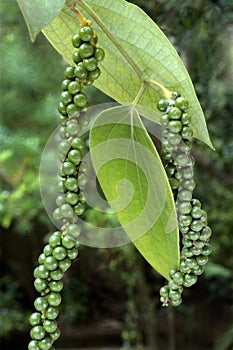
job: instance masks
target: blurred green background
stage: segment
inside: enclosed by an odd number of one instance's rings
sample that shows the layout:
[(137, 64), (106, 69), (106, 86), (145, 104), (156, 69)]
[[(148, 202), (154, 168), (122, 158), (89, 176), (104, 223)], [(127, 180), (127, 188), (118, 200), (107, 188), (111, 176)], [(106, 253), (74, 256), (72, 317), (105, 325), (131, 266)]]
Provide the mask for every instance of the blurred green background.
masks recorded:
[[(232, 88), (233, 68), (233, 6), (231, 0), (188, 0), (179, 4), (173, 0), (145, 0), (130, 1), (137, 4), (153, 18), (173, 43), (184, 61), (192, 79), (206, 116), (211, 138), (216, 150), (215, 152), (196, 141), (193, 152), (196, 158), (196, 196), (200, 199), (208, 213), (209, 223), (213, 231), (212, 244), (213, 252), (205, 271), (195, 286), (185, 292), (183, 305), (176, 309), (161, 308), (158, 292), (163, 280), (139, 255), (132, 245), (107, 250), (84, 247), (80, 248), (80, 256), (66, 276), (63, 297), (62, 316), (59, 322), (62, 334), (56, 348), (74, 348), (104, 346), (108, 349), (115, 346), (124, 349), (140, 349), (231, 350), (233, 345), (233, 317), (233, 137), (232, 108), (233, 94)], [(1, 32), (0, 87), (1, 120), (0, 131), (0, 328), (0, 344), (3, 349), (25, 349), (29, 338), (27, 318), (32, 310), (35, 296), (32, 273), (38, 256), (48, 236), (54, 229), (42, 205), (39, 188), (39, 168), (41, 155), (48, 139), (57, 126), (56, 113), (65, 63), (41, 34), (32, 45), (22, 16), (15, 0), (1, 0), (0, 7)], [(105, 102), (109, 99), (93, 87), (89, 93), (92, 104)], [(105, 222), (105, 217), (95, 217), (97, 221)]]

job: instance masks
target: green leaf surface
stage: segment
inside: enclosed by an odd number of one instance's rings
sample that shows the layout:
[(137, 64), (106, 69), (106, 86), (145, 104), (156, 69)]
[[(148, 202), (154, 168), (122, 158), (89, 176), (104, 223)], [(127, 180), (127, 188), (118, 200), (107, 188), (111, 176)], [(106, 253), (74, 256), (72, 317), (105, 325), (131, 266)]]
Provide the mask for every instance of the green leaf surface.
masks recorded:
[(148, 262), (165, 278), (170, 279), (169, 272), (171, 268), (177, 268), (179, 264), (179, 235), (173, 197), (161, 160), (149, 136), (140, 119), (137, 111), (131, 106), (118, 106), (101, 112), (95, 120), (90, 133), (90, 147), (92, 162), (102, 189), (117, 218), (132, 242)]
[(47, 25), (58, 15), (62, 8), (65, 3), (65, 0), (58, 0), (54, 1), (48, 0), (32, 0), (34, 1), (26, 0), (16, 0), (20, 8), (24, 18), (27, 25), (31, 40), (34, 41), (38, 33)]
[[(104, 48), (106, 55), (105, 59), (101, 65), (102, 75), (95, 84), (98, 88), (119, 102), (124, 103), (132, 103), (141, 86), (141, 81), (146, 77), (155, 80), (163, 85), (171, 91), (176, 90), (189, 100), (190, 104), (189, 111), (192, 118), (192, 124), (194, 131), (194, 135), (211, 147), (212, 147), (202, 109), (198, 100), (192, 83), (188, 73), (183, 63), (175, 49), (157, 25), (138, 7), (123, 0), (86, 0), (85, 2), (78, 1), (78, 7), (87, 18), (93, 19), (93, 25), (99, 37), (99, 45)], [(79, 23), (77, 18), (73, 12), (65, 6), (57, 18), (48, 25), (43, 31), (45, 35), (58, 52), (64, 57), (66, 61), (72, 64), (72, 54), (74, 50), (71, 44), (71, 36), (78, 31)], [(162, 97), (161, 91), (154, 85), (150, 83), (139, 103), (144, 106), (155, 111), (158, 100)], [(138, 69), (137, 73), (119, 50), (119, 47), (127, 53)], [(118, 48), (106, 33), (106, 28), (112, 35), (117, 43)], [(84, 9), (88, 10), (87, 14)]]

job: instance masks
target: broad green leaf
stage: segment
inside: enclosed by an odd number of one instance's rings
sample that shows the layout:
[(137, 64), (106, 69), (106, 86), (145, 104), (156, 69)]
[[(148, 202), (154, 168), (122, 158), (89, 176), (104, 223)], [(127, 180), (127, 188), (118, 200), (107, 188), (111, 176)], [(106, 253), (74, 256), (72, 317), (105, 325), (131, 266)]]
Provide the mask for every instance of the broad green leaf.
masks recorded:
[[(189, 100), (190, 105), (189, 109), (192, 119), (192, 124), (195, 136), (207, 144), (212, 147), (202, 109), (198, 100), (192, 83), (188, 73), (181, 59), (175, 49), (157, 25), (138, 7), (123, 0), (87, 0), (85, 1), (78, 1), (78, 7), (87, 18), (93, 19), (93, 25), (99, 37), (99, 45), (103, 47), (106, 53), (105, 59), (101, 65), (102, 75), (95, 84), (98, 88), (116, 100), (122, 103), (132, 103), (140, 88), (141, 82), (138, 75), (119, 50), (105, 33), (104, 29), (99, 19), (103, 22), (105, 27), (111, 32), (120, 47), (126, 51), (140, 71), (142, 76), (146, 76), (157, 81), (170, 90), (176, 90)], [(62, 11), (43, 31), (45, 35), (58, 52), (64, 57), (66, 61), (72, 64), (72, 54), (74, 50), (71, 44), (71, 36), (78, 31), (79, 23), (77, 18), (73, 12), (65, 6)], [(149, 109), (156, 110), (157, 101), (162, 97), (161, 91), (155, 86), (150, 83), (140, 101), (141, 105), (145, 106)], [(87, 4), (93, 13), (83, 11)]]
[(56, 17), (61, 10), (64, 4), (65, 4), (65, 0), (58, 0), (54, 1), (48, 0), (35, 0), (31, 1), (25, 0), (16, 0), (20, 8), (24, 18), (27, 25), (31, 40), (34, 41), (38, 33)]
[(179, 264), (179, 236), (173, 197), (161, 160), (149, 136), (140, 119), (137, 111), (131, 106), (119, 106), (101, 112), (95, 120), (90, 133), (90, 146), (92, 162), (102, 189), (117, 218), (132, 242), (148, 262), (165, 278), (170, 279), (169, 272), (171, 268), (177, 268)]

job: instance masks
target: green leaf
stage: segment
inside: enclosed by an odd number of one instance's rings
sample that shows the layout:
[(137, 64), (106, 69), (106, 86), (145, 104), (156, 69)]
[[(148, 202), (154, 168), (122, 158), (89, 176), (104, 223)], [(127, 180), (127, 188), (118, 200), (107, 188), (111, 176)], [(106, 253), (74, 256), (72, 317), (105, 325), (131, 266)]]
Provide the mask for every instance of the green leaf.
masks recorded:
[[(175, 49), (157, 25), (138, 7), (123, 0), (110, 0), (106, 1), (98, 0), (86, 0), (85, 2), (78, 1), (78, 7), (87, 18), (93, 19), (93, 25), (99, 37), (99, 45), (103, 47), (106, 53), (105, 59), (101, 64), (102, 74), (96, 83), (96, 86), (105, 93), (121, 103), (132, 103), (140, 88), (142, 81), (146, 76), (160, 83), (170, 90), (176, 90), (189, 100), (190, 104), (189, 110), (192, 118), (192, 124), (195, 136), (211, 147), (212, 147), (207, 128), (204, 115), (188, 73), (183, 63)], [(62, 11), (43, 31), (45, 35), (58, 52), (64, 57), (66, 61), (72, 64), (72, 54), (74, 50), (71, 44), (71, 36), (78, 31), (79, 24), (77, 18), (73, 12), (68, 8), (64, 7)], [(162, 97), (161, 91), (154, 85), (150, 83), (140, 101), (141, 105), (145, 106), (149, 109), (156, 110), (157, 101)], [(136, 67), (136, 71), (122, 54), (122, 49), (128, 54)], [(114, 39), (109, 38), (109, 31)], [(117, 48), (113, 41), (113, 40), (117, 42)]]
[(38, 33), (56, 17), (61, 10), (65, 3), (65, 0), (58, 0), (54, 1), (48, 0), (35, 0), (31, 1), (25, 0), (16, 0), (20, 8), (26, 23), (30, 36), (31, 40), (34, 41)]
[(101, 112), (94, 122), (90, 134), (90, 146), (92, 162), (102, 189), (117, 218), (132, 242), (148, 262), (165, 278), (170, 279), (169, 272), (171, 268), (177, 268), (179, 264), (179, 236), (173, 197), (161, 160), (149, 136), (140, 119), (137, 111), (131, 106), (119, 106)]

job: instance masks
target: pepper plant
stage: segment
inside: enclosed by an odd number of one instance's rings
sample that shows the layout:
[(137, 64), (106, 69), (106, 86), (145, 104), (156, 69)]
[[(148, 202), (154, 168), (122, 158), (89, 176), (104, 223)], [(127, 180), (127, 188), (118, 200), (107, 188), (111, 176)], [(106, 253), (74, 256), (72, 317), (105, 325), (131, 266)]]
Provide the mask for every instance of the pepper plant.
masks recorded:
[[(56, 320), (61, 302), (62, 279), (65, 272), (77, 256), (80, 243), (94, 246), (107, 247), (123, 245), (132, 242), (145, 259), (167, 280), (167, 285), (160, 289), (160, 298), (163, 305), (179, 306), (182, 301), (181, 296), (184, 288), (193, 285), (201, 274), (211, 252), (210, 242), (211, 230), (207, 223), (207, 215), (198, 199), (192, 194), (195, 188), (194, 173), (195, 160), (191, 154), (192, 140), (196, 138), (213, 148), (209, 136), (204, 115), (188, 73), (175, 49), (160, 29), (140, 8), (122, 0), (79, 0), (75, 2), (61, 0), (49, 2), (42, 0), (30, 4), (23, 0), (17, 0), (25, 19), (32, 41), (41, 30), (53, 46), (63, 57), (67, 63), (61, 88), (60, 102), (58, 107), (59, 117), (58, 138), (58, 176), (56, 203), (52, 216), (58, 229), (53, 233), (38, 260), (38, 265), (34, 272), (36, 290), (40, 293), (34, 303), (36, 311), (30, 316), (31, 334), (29, 349), (53, 349), (53, 343), (60, 335)], [(88, 208), (88, 190), (91, 186), (89, 163), (94, 168), (99, 185), (119, 223), (119, 227), (111, 229), (108, 237), (94, 234), (86, 234), (85, 212)], [(94, 109), (89, 105), (85, 91), (92, 84), (114, 99), (118, 104)], [(148, 121), (151, 128), (156, 129), (156, 136), (161, 140), (161, 150), (157, 150), (147, 129)], [(90, 157), (86, 157), (89, 149)]]

